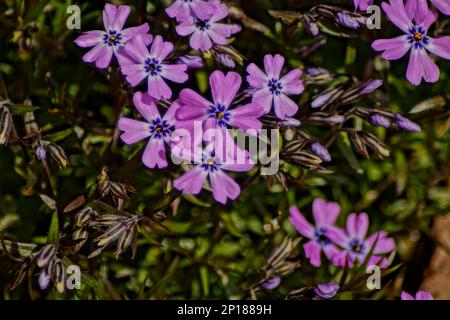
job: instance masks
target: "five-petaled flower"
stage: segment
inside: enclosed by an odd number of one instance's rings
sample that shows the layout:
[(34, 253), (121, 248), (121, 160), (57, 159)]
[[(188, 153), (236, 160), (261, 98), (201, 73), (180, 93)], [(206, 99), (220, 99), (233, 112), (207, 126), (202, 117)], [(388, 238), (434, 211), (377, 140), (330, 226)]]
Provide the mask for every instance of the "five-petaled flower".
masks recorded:
[(192, 16), (201, 19), (209, 19), (214, 12), (215, 6), (213, 2), (206, 1), (202, 0), (176, 0), (171, 6), (166, 9), (166, 13), (172, 18), (176, 18), (177, 21), (182, 21)]
[(133, 86), (137, 86), (146, 78), (148, 87), (147, 89), (150, 96), (158, 100), (163, 98), (168, 100), (172, 95), (172, 91), (165, 81), (165, 79), (178, 83), (183, 83), (188, 80), (188, 76), (186, 72), (187, 68), (186, 64), (169, 64), (164, 61), (174, 48), (172, 43), (164, 41), (161, 36), (156, 36), (151, 46), (150, 51), (148, 50), (142, 37), (137, 36), (125, 47), (125, 51), (134, 61), (128, 64), (122, 65), (122, 71), (126, 76), (127, 81)]
[(96, 67), (102, 69), (106, 68), (110, 65), (113, 55), (118, 59), (120, 64), (124, 58), (121, 50), (127, 43), (137, 35), (141, 35), (143, 40), (147, 45), (151, 43), (152, 39), (151, 35), (147, 34), (149, 27), (146, 22), (140, 26), (123, 29), (125, 23), (127, 18), (130, 13), (130, 7), (125, 5), (117, 6), (110, 4), (106, 4), (103, 13), (103, 20), (105, 31), (95, 30), (85, 32), (74, 41), (79, 46), (85, 48), (94, 47), (83, 56), (83, 61), (88, 63), (95, 62)]
[(170, 144), (171, 136), (175, 129), (175, 113), (179, 107), (177, 103), (173, 103), (162, 118), (152, 98), (146, 93), (136, 92), (133, 98), (133, 101), (136, 108), (145, 120), (145, 122), (127, 118), (121, 118), (118, 123), (119, 130), (123, 131), (121, 138), (126, 144), (134, 144), (144, 139), (148, 138), (148, 142), (142, 157), (143, 163), (149, 168), (163, 168), (168, 166), (165, 151), (165, 144)]
[[(231, 148), (226, 149), (227, 153), (216, 152), (214, 143), (209, 143), (204, 149), (195, 147), (191, 149), (184, 149), (181, 157), (190, 163), (195, 159), (195, 164), (192, 169), (174, 181), (174, 187), (179, 190), (188, 194), (199, 194), (207, 180), (210, 184), (214, 199), (220, 203), (225, 204), (228, 199), (234, 200), (240, 195), (240, 186), (230, 177), (226, 173), (226, 171), (241, 172), (246, 172), (251, 170), (254, 165), (247, 159), (241, 163), (235, 160), (240, 156), (235, 154)], [(238, 153), (242, 151), (245, 157), (244, 151), (238, 149)], [(177, 156), (182, 154), (175, 152)]]
[(234, 34), (240, 31), (241, 27), (235, 24), (225, 24), (219, 22), (228, 16), (228, 10), (227, 6), (218, 2), (214, 12), (209, 19), (202, 19), (198, 17), (190, 16), (186, 17), (176, 28), (176, 32), (181, 36), (187, 36), (192, 35), (190, 39), (190, 46), (195, 50), (205, 51), (211, 49), (214, 43), (220, 45), (226, 45), (229, 38)]
[(334, 202), (328, 202), (322, 199), (318, 198), (313, 201), (313, 214), (315, 222), (315, 226), (313, 226), (305, 219), (296, 206), (290, 206), (290, 213), (291, 215), (289, 219), (298, 232), (310, 240), (304, 245), (305, 255), (313, 266), (319, 267), (321, 264), (321, 252), (323, 251), (329, 260), (332, 261), (333, 257), (341, 251), (332, 242), (328, 237), (328, 233), (330, 229), (335, 223), (340, 211), (340, 207), (338, 203)]
[(438, 81), (440, 72), (439, 69), (427, 53), (427, 50), (436, 55), (448, 60), (450, 59), (450, 36), (445, 36), (438, 38), (433, 38), (427, 34), (429, 27), (437, 20), (437, 14), (429, 10), (427, 6), (422, 7), (418, 6), (414, 12), (411, 6), (406, 10), (402, 0), (390, 0), (390, 4), (386, 3), (382, 3), (383, 10), (385, 11), (390, 21), (406, 34), (390, 39), (381, 39), (377, 40), (372, 43), (372, 48), (377, 51), (383, 51), (381, 56), (387, 60), (396, 60), (401, 58), (411, 49), (411, 53), (407, 69), (406, 77), (409, 82), (416, 86), (420, 84), (423, 78), (426, 82), (433, 83)]
[(267, 55), (264, 58), (265, 74), (253, 63), (247, 67), (248, 76), (247, 80), (251, 87), (257, 89), (253, 96), (253, 101), (261, 105), (267, 114), (273, 108), (277, 117), (282, 120), (294, 115), (298, 110), (298, 105), (287, 96), (291, 94), (299, 94), (303, 92), (304, 88), (303, 84), (300, 78), (302, 73), (298, 68), (291, 71), (283, 77), (280, 76), (285, 60), (283, 56), (276, 54), (275, 56)]
[(241, 86), (242, 80), (240, 75), (235, 72), (229, 72), (225, 75), (223, 72), (216, 70), (211, 75), (209, 80), (213, 98), (213, 102), (207, 100), (191, 89), (185, 89), (181, 91), (178, 102), (181, 106), (176, 115), (177, 120), (184, 121), (202, 121), (204, 130), (237, 128), (255, 134), (262, 128), (262, 123), (257, 119), (264, 114), (263, 108), (259, 105), (253, 102), (242, 106), (232, 107), (236, 95)]
[(393, 239), (387, 236), (386, 232), (382, 231), (374, 233), (366, 238), (369, 224), (369, 220), (366, 213), (360, 213), (359, 215), (352, 213), (347, 217), (346, 230), (335, 227), (331, 227), (328, 233), (329, 239), (341, 247), (343, 250), (333, 257), (333, 264), (343, 267), (346, 266), (352, 267), (357, 260), (361, 265), (366, 260), (368, 253), (373, 252), (368, 261), (368, 265), (378, 265), (382, 268), (386, 268), (388, 264), (388, 259), (380, 255), (392, 252), (395, 248), (395, 243)]

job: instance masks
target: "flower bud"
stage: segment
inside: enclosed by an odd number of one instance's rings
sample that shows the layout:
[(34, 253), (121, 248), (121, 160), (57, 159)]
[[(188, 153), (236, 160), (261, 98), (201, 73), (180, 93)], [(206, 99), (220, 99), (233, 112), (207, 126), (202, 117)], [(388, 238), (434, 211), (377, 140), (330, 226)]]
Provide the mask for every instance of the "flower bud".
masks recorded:
[(47, 268), (43, 268), (45, 269), (42, 269), (41, 273), (40, 273), (38, 281), (40, 289), (43, 290), (47, 289), (49, 285), (50, 281), (51, 278), (49, 273), (48, 272)]
[(337, 88), (332, 88), (322, 92), (314, 98), (314, 99), (311, 103), (311, 107), (314, 108), (323, 108), (331, 104), (339, 99), (339, 98), (343, 93), (343, 89), (340, 87), (335, 87)]
[(178, 64), (184, 64), (188, 67), (187, 68), (191, 70), (196, 69), (202, 68), (204, 64), (203, 65), (203, 61), (201, 57), (194, 55), (183, 55), (182, 57), (181, 55), (177, 61)]
[(398, 127), (404, 130), (411, 132), (420, 132), (421, 130), (420, 126), (419, 125), (404, 117), (398, 114), (395, 115), (395, 116), (397, 120), (395, 123)]
[(52, 244), (48, 244), (42, 248), (39, 254), (37, 261), (37, 266), (41, 268), (42, 268), (48, 265), (51, 260), (55, 257), (56, 253), (56, 247)]
[(314, 289), (314, 291), (316, 294), (318, 298), (325, 299), (330, 299), (334, 297), (338, 292), (340, 288), (338, 284), (333, 282), (329, 283), (325, 283), (317, 285)]
[(373, 150), (376, 154), (382, 158), (384, 157), (388, 157), (390, 155), (390, 151), (388, 147), (384, 144), (376, 137), (374, 135), (364, 131), (360, 131), (362, 132), (359, 132), (361, 138), (368, 147)]
[(51, 158), (57, 163), (60, 168), (66, 168), (70, 165), (69, 160), (64, 151), (63, 148), (58, 145), (54, 143), (50, 143), (47, 148), (47, 150)]
[(382, 115), (377, 113), (373, 113), (369, 118), (370, 123), (371, 123), (376, 126), (387, 128), (389, 128), (391, 125), (390, 119)]
[(361, 84), (352, 87), (345, 92), (340, 99), (340, 103), (344, 105), (355, 101), (371, 93), (383, 84), (382, 80), (375, 79), (377, 80), (370, 80)]
[(229, 68), (235, 68), (236, 66), (235, 62), (232, 59), (229, 55), (225, 54), (218, 54), (216, 57), (217, 61), (223, 65)]
[(87, 225), (91, 219), (92, 219), (96, 216), (96, 212), (90, 207), (87, 207), (77, 213), (75, 217), (75, 222), (76, 226), (81, 227), (83, 227)]
[(360, 25), (357, 20), (352, 17), (352, 16), (345, 12), (340, 12), (338, 13), (337, 14), (337, 19), (336, 19), (339, 24), (350, 29), (357, 29), (361, 26)]
[(261, 286), (266, 290), (272, 290), (279, 286), (281, 282), (281, 278), (279, 277), (274, 277), (264, 282)]
[(310, 15), (306, 14), (304, 14), (301, 19), (302, 19), (303, 25), (306, 31), (311, 35), (315, 37), (316, 36), (319, 34), (319, 28), (316, 22)]
[(58, 260), (55, 264), (54, 271), (54, 281), (56, 285), (56, 288), (59, 293), (63, 293), (65, 289), (66, 279), (66, 274), (62, 261)]
[(305, 151), (298, 151), (293, 154), (289, 156), (288, 160), (289, 160), (294, 164), (299, 165), (308, 169), (317, 169), (317, 168), (322, 162), (322, 160), (317, 156)]
[(12, 115), (11, 114), (9, 110), (6, 106), (2, 106), (1, 108), (0, 106), (0, 145), (5, 145), (8, 143), (13, 123)]
[(310, 123), (322, 125), (328, 125), (339, 124), (345, 121), (345, 117), (341, 115), (330, 114), (322, 113), (313, 113), (313, 115), (306, 120)]
[(369, 155), (366, 146), (364, 142), (361, 138), (358, 133), (354, 132), (352, 132), (348, 135), (350, 135), (350, 139), (355, 150), (357, 152), (367, 159), (369, 158)]
[(329, 162), (331, 161), (331, 157), (327, 149), (322, 145), (318, 142), (314, 142), (311, 146), (312, 151), (324, 162)]

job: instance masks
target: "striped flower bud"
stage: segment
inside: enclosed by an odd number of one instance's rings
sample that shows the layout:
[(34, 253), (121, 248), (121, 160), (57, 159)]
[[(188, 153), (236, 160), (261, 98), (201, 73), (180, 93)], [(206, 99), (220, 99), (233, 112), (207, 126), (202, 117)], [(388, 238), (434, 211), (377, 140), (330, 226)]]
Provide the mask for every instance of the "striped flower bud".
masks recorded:
[(56, 288), (59, 293), (63, 293), (65, 289), (66, 281), (66, 274), (65, 269), (61, 260), (58, 260), (55, 264), (54, 271), (53, 276), (54, 274), (54, 280), (56, 287)]
[(312, 151), (324, 162), (329, 162), (331, 161), (331, 157), (330, 154), (326, 148), (318, 142), (314, 142), (311, 146)]
[(6, 106), (2, 106), (1, 108), (0, 106), (0, 145), (5, 145), (8, 143), (10, 134), (12, 128), (13, 122), (12, 116), (9, 110)]
[(56, 253), (56, 247), (52, 244), (48, 244), (42, 248), (39, 254), (37, 261), (37, 266), (41, 268), (42, 268), (48, 265), (51, 260), (55, 257)]
[(52, 159), (52, 160), (56, 162), (60, 168), (66, 168), (71, 165), (67, 156), (62, 147), (54, 143), (50, 143), (47, 148), (47, 151)]
[(38, 281), (40, 289), (43, 290), (47, 289), (49, 285), (51, 278), (49, 273), (48, 272), (47, 268), (45, 268), (41, 270)]

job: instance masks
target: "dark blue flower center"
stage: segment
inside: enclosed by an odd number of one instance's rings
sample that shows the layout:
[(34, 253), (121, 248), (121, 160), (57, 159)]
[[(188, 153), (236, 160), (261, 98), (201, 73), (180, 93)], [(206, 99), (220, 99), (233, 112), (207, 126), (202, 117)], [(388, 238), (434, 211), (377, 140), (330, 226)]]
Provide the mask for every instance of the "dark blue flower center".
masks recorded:
[(413, 26), (408, 30), (409, 34), (408, 38), (408, 42), (412, 45), (417, 49), (420, 49), (428, 45), (429, 41), (429, 39), (426, 34), (426, 32), (424, 28), (420, 26)]
[(103, 37), (103, 43), (108, 45), (109, 46), (114, 46), (121, 45), (122, 43), (122, 35), (119, 33), (113, 30), (108, 31), (110, 32), (104, 34)]
[(352, 253), (359, 255), (360, 254), (364, 254), (365, 250), (365, 248), (364, 244), (360, 239), (354, 238), (349, 243), (349, 249), (350, 249)]
[(212, 105), (208, 110), (208, 114), (209, 118), (215, 118), (219, 127), (226, 127), (228, 122), (230, 119), (230, 114), (227, 110), (227, 106), (220, 104), (215, 104), (217, 105)]
[(314, 239), (319, 245), (323, 247), (331, 243), (331, 241), (326, 235), (326, 228), (322, 228), (317, 228), (315, 231), (314, 235)]
[(149, 129), (152, 135), (152, 138), (159, 139), (161, 139), (170, 136), (171, 134), (175, 129), (176, 128), (167, 121), (159, 118), (153, 120), (149, 127)]
[(144, 65), (145, 72), (154, 77), (158, 75), (162, 72), (162, 66), (158, 60), (158, 59), (150, 57), (146, 59)]
[(268, 87), (272, 95), (276, 95), (277, 96), (281, 95), (283, 89), (283, 85), (282, 84), (278, 79), (273, 78), (268, 81)]
[(210, 25), (209, 20), (203, 20), (197, 19), (195, 24), (197, 29), (198, 29), (203, 32), (210, 29)]
[(218, 160), (215, 156), (215, 152), (213, 151), (209, 153), (207, 152), (205, 152), (202, 157), (202, 161), (201, 168), (209, 173), (218, 171), (220, 167), (220, 164)]
[(186, 3), (192, 3), (196, 0), (182, 0)]

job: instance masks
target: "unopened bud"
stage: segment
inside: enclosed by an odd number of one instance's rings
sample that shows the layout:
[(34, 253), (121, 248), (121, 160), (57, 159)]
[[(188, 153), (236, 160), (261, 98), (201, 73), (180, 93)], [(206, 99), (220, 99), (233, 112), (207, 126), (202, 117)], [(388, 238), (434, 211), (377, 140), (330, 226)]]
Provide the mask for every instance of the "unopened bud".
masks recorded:
[(12, 128), (13, 122), (12, 116), (9, 110), (6, 106), (2, 106), (1, 108), (0, 106), (0, 145), (5, 145), (8, 143), (10, 134)]

